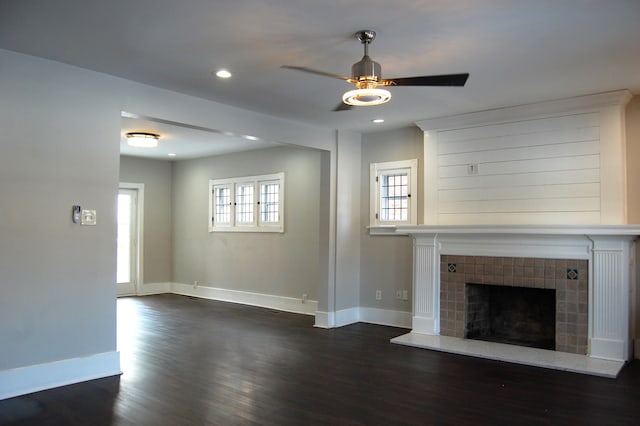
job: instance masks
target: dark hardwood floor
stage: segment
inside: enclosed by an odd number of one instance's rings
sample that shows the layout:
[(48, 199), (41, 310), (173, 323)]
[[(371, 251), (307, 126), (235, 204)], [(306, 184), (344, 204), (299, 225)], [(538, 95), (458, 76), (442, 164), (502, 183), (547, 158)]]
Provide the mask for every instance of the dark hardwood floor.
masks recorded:
[(173, 295), (161, 295), (141, 298), (123, 298), (118, 301), (118, 339), (122, 362), (123, 376), (101, 379), (0, 401), (0, 423), (11, 425), (231, 425), (257, 424), (280, 425), (390, 425), (394, 424), (451, 425), (589, 424), (598, 425), (640, 425), (640, 365), (635, 361), (626, 366), (615, 380), (459, 356), (391, 344), (388, 339), (406, 333), (404, 329), (364, 324), (357, 324), (333, 330), (315, 329), (312, 317), (258, 308)]

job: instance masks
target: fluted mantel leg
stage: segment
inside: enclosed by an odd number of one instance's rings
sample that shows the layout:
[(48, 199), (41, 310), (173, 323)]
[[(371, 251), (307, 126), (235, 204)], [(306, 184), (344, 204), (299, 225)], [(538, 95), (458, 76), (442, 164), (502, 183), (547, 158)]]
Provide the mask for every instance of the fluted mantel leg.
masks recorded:
[(439, 324), (439, 314), (440, 310), (439, 303), (439, 287), (440, 283), (439, 264), (439, 254), (437, 248), (436, 235), (426, 235), (414, 239), (414, 273), (413, 286), (414, 302), (412, 331), (415, 332), (429, 334), (439, 334), (440, 329)]

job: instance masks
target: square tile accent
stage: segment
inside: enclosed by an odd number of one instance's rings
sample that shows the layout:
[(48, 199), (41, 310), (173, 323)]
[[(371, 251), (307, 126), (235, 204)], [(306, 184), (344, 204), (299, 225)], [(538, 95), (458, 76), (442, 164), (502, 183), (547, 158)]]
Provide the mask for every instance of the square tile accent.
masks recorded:
[(457, 265), (454, 263), (448, 263), (448, 264), (447, 268), (448, 272), (453, 273), (457, 272)]
[(567, 279), (570, 280), (578, 280), (579, 274), (577, 269), (567, 269)]

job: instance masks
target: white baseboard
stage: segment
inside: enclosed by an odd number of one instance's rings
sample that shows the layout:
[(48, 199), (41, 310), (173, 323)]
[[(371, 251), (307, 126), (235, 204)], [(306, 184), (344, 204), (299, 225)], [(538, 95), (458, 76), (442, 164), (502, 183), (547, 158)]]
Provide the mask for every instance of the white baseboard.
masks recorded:
[(590, 356), (594, 358), (607, 359), (605, 360), (628, 361), (629, 359), (629, 349), (625, 350), (625, 341), (621, 339), (614, 339), (592, 338), (590, 340)]
[(361, 321), (361, 315), (360, 308), (356, 307), (335, 311), (335, 327), (340, 327), (356, 323)]
[(360, 307), (360, 321), (373, 324), (383, 325), (404, 328), (411, 329), (412, 325), (412, 313), (410, 312), (390, 310), (366, 307)]
[(164, 282), (162, 283), (148, 283), (142, 284), (137, 288), (138, 293), (137, 294), (142, 296), (147, 295), (170, 293), (172, 292), (172, 282)]
[(147, 295), (169, 293), (256, 306), (284, 311), (309, 315), (315, 315), (315, 327), (322, 328), (331, 328), (344, 326), (358, 322), (362, 322), (406, 328), (411, 329), (412, 324), (411, 313), (407, 312), (363, 307), (348, 308), (334, 312), (317, 311), (317, 301), (307, 300), (303, 304), (301, 299), (257, 293), (203, 286), (194, 287), (192, 284), (175, 283), (154, 283), (144, 284), (140, 286), (138, 295)]
[[(398, 311), (364, 307), (355, 307), (336, 311), (335, 313), (321, 312), (316, 312), (316, 327), (327, 328), (340, 327), (359, 322), (390, 326), (411, 329), (412, 323), (412, 315), (410, 312)], [(333, 322), (329, 322), (332, 318)]]
[(179, 283), (171, 283), (171, 292), (177, 294), (203, 298), (269, 308), (289, 312), (310, 315), (315, 315), (317, 308), (317, 301), (311, 300), (305, 300), (303, 304), (302, 299), (241, 291), (202, 286), (195, 287), (191, 285)]
[(119, 351), (100, 353), (80, 358), (75, 358), (0, 371), (0, 400), (43, 390), (91, 380), (121, 374)]
[(316, 311), (315, 316), (315, 322), (314, 327), (329, 329), (327, 328), (333, 328), (335, 323), (334, 318), (334, 314), (329, 312), (323, 311)]

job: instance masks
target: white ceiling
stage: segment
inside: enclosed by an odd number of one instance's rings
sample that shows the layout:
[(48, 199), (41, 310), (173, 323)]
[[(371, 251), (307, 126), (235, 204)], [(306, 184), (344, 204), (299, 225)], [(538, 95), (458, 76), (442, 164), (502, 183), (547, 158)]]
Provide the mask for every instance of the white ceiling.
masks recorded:
[[(251, 110), (326, 127), (367, 132), (404, 126), (419, 120), (436, 117), (620, 89), (640, 93), (640, 0), (366, 0), (336, 0), (329, 2), (298, 0), (119, 0), (97, 1), (75, 0), (1, 0), (0, 5), (0, 47), (47, 58)], [(378, 34), (370, 49), (370, 56), (381, 64), (384, 78), (467, 72), (471, 74), (465, 88), (425, 87), (393, 87), (389, 104), (338, 112), (332, 111), (349, 85), (342, 81), (280, 68), (283, 64), (303, 66), (349, 76), (351, 65), (362, 57), (362, 47), (352, 34), (361, 29), (374, 29)], [(228, 68), (235, 76), (228, 80), (216, 79), (211, 72), (221, 68)], [(211, 129), (209, 137), (230, 142), (223, 129)], [(387, 121), (381, 125), (373, 125), (370, 120), (381, 117)], [(196, 130), (178, 126), (173, 130), (188, 129), (191, 137)]]

